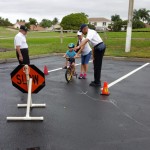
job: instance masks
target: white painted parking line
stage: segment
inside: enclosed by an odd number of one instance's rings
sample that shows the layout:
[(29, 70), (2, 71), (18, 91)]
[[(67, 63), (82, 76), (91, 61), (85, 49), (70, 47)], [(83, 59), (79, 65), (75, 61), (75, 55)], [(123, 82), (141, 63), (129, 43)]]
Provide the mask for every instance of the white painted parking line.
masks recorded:
[[(143, 68), (149, 65), (150, 63), (147, 63), (145, 64), (140, 67), (139, 67), (136, 69), (123, 76), (109, 84), (108, 83), (108, 88), (109, 88), (118, 83), (130, 76)], [(50, 70), (47, 72), (51, 73), (49, 72), (54, 72), (62, 69), (63, 68), (58, 68), (56, 69)], [(75, 65), (78, 66), (82, 64), (80, 63), (78, 64)], [(92, 61), (93, 60), (88, 61), (91, 63)]]
[[(58, 71), (64, 69), (62, 68), (59, 68), (51, 70), (47, 71), (50, 72), (48, 73)], [(80, 63), (79, 63), (74, 66), (78, 66), (82, 64)], [(89, 61), (89, 62), (93, 62), (91, 61), (93, 60)]]
[(62, 69), (63, 68), (58, 68), (56, 69), (50, 70), (47, 72), (51, 73), (49, 72), (54, 72)]
[(147, 63), (138, 68), (132, 71), (118, 79), (109, 84), (108, 87), (109, 88), (121, 81), (125, 79), (138, 71), (145, 67), (149, 65), (150, 63)]

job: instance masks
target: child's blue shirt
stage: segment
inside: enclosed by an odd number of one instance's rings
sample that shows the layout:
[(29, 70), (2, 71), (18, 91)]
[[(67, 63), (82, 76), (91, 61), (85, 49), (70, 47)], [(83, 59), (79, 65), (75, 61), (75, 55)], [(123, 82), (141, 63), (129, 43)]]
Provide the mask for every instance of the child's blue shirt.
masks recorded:
[(66, 53), (66, 54), (69, 58), (73, 58), (76, 54), (77, 53), (73, 50), (74, 51), (69, 51), (69, 49)]

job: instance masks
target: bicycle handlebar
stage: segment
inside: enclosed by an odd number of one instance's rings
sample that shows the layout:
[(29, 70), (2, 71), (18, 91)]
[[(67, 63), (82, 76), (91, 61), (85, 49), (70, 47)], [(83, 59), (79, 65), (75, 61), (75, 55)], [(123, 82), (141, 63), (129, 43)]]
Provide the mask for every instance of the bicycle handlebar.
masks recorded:
[[(69, 59), (71, 57), (67, 57), (63, 56), (63, 58)], [(74, 58), (80, 58), (80, 56), (76, 56), (72, 58), (76, 59)]]

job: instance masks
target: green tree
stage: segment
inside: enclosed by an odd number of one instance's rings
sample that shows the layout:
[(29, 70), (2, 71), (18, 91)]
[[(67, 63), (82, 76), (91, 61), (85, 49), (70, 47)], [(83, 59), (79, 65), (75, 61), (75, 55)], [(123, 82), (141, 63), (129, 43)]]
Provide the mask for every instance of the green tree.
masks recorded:
[(121, 31), (121, 29), (123, 25), (123, 24), (122, 20), (118, 20), (120, 21), (115, 21), (112, 26), (113, 31), (117, 31), (115, 32), (120, 31)]
[(143, 8), (138, 10), (135, 9), (133, 13), (133, 20), (136, 21), (141, 21), (149, 23), (147, 22), (149, 22), (150, 14), (149, 15), (150, 11), (150, 10), (145, 10), (147, 9)]
[(25, 22), (25, 20), (21, 19), (17, 19), (16, 22)]
[(132, 26), (133, 29), (141, 28), (145, 28), (145, 25), (142, 21), (138, 20), (134, 20)]
[(112, 15), (111, 17), (111, 21), (116, 22), (116, 21), (120, 21), (121, 20), (120, 15), (114, 14), (116, 15)]
[(122, 26), (126, 29), (125, 30), (127, 29), (128, 20), (123, 20), (122, 22)]
[(89, 16), (83, 12), (81, 12), (82, 15), (88, 18)]
[(40, 24), (42, 27), (46, 28), (47, 27), (51, 27), (52, 25), (52, 21), (47, 19), (43, 19)]
[(53, 25), (56, 25), (58, 22), (59, 21), (58, 18), (55, 17), (52, 22)]
[(0, 18), (0, 26), (11, 26), (12, 24), (8, 19), (7, 17), (6, 19), (1, 17)]
[(94, 25), (90, 24), (88, 24), (88, 27), (91, 29), (95, 30), (96, 28)]
[(74, 13), (70, 14), (64, 17), (63, 18), (60, 25), (64, 28), (62, 29), (69, 30), (79, 30), (79, 28), (82, 23), (86, 23), (87, 25), (88, 21), (87, 16), (85, 13)]
[(150, 26), (150, 19), (149, 17), (147, 22)]
[(122, 25), (127, 25), (128, 21), (129, 20), (123, 20), (122, 23)]
[(30, 25), (37, 25), (37, 20), (33, 18), (29, 18), (29, 21)]
[(146, 10), (144, 7), (143, 9), (139, 9), (139, 14), (140, 18), (143, 22), (147, 22), (150, 17), (149, 12), (150, 14), (150, 10)]
[(30, 31), (30, 23), (28, 22), (29, 23), (25, 23), (25, 25)]
[(140, 20), (140, 18), (139, 11), (135, 9), (134, 8), (133, 15), (133, 21)]
[(112, 24), (110, 25), (112, 30), (115, 31), (121, 31), (121, 30), (123, 23), (122, 18), (121, 20), (120, 15), (114, 14), (116, 15), (112, 15), (111, 18)]

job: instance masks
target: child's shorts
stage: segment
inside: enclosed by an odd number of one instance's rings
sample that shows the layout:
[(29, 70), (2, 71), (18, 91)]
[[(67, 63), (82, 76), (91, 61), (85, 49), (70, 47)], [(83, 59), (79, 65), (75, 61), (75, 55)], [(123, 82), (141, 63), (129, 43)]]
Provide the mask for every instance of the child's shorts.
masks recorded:
[(75, 58), (69, 58), (68, 60), (71, 64), (74, 63), (75, 63)]

